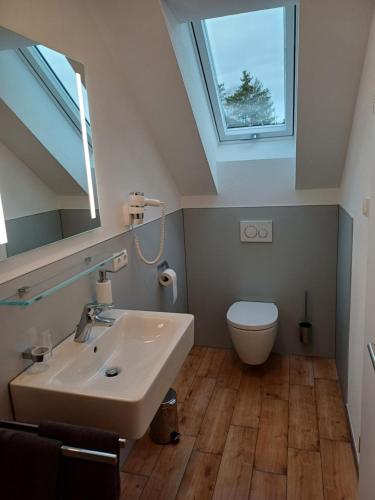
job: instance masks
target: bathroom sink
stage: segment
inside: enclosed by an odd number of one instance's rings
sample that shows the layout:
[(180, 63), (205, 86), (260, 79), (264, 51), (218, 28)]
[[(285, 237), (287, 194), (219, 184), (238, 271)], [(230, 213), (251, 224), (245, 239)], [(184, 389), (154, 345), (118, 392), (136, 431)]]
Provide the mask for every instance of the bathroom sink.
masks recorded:
[(46, 362), (32, 365), (10, 383), (10, 388), (16, 420), (35, 423), (48, 419), (109, 429), (119, 432), (123, 438), (138, 439), (145, 433), (162, 400), (173, 382), (193, 344), (194, 336), (194, 319), (192, 315), (171, 313), (136, 311), (112, 310), (108, 314), (117, 319), (111, 327), (94, 327), (87, 343), (80, 344), (74, 341), (74, 335), (70, 336), (54, 349), (52, 358)]

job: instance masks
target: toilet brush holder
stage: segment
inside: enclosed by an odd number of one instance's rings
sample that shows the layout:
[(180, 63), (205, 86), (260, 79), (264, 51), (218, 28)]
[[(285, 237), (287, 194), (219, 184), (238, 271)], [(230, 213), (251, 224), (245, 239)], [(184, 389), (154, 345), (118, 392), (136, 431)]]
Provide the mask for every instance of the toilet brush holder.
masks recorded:
[(308, 293), (309, 292), (305, 291), (304, 304), (304, 317), (305, 317), (304, 321), (300, 322), (299, 324), (300, 342), (305, 345), (309, 344), (311, 342), (312, 338), (312, 324), (307, 320), (308, 316)]
[(304, 321), (299, 323), (299, 327), (300, 337), (300, 341), (301, 343), (306, 345), (310, 343), (312, 338), (312, 325), (310, 322)]

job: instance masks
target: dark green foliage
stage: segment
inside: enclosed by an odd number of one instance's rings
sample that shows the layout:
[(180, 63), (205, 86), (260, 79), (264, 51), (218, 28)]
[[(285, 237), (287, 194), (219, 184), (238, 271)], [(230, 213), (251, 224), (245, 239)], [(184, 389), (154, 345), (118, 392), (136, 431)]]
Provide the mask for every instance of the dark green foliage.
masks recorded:
[(218, 85), (219, 96), (223, 105), (227, 127), (232, 128), (270, 125), (275, 124), (276, 120), (274, 106), (271, 94), (269, 89), (264, 87), (258, 78), (252, 76), (248, 71), (244, 70), (242, 74), (240, 86), (231, 92), (226, 91), (223, 83)]

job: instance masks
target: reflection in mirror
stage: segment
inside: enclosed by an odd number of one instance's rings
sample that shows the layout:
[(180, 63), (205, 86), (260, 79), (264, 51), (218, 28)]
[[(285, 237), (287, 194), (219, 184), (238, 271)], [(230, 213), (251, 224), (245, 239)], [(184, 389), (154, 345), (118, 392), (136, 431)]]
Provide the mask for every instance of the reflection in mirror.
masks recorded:
[(56, 51), (0, 27), (0, 260), (95, 228), (100, 226), (88, 99), (84, 69), (81, 64)]

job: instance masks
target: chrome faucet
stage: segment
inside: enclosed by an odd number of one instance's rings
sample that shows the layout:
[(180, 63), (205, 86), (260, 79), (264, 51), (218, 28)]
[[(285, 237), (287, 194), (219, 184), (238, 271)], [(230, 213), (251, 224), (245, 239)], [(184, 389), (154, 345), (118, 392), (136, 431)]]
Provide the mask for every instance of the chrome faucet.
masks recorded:
[(86, 304), (83, 309), (82, 314), (80, 320), (75, 329), (75, 334), (74, 341), (76, 342), (83, 343), (88, 341), (93, 326), (112, 326), (115, 320), (114, 318), (106, 317), (102, 317), (101, 314), (103, 310), (110, 309), (114, 306), (109, 305), (93, 304)]

